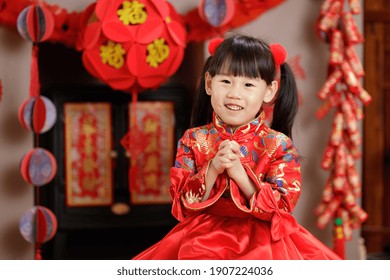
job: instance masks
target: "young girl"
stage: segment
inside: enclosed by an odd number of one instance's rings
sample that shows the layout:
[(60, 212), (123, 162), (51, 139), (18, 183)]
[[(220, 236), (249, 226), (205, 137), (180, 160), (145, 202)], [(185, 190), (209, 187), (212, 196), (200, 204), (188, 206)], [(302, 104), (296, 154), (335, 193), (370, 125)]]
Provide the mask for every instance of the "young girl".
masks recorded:
[[(285, 62), (286, 52), (281, 45), (269, 45), (258, 39), (243, 35), (234, 35), (224, 40), (216, 38), (210, 42), (209, 51), (211, 55), (206, 62), (194, 106), (191, 124), (192, 128), (187, 130), (179, 142), (175, 165), (171, 170), (171, 182), (170, 193), (173, 200), (172, 213), (180, 222), (159, 242), (138, 255), (133, 259), (335, 259), (339, 257), (296, 222), (292, 214), (301, 191), (301, 178), (299, 157), (291, 139), (291, 131), (297, 108), (297, 91), (295, 81), (290, 68)], [(274, 113), (271, 128), (264, 123), (263, 103), (274, 103)]]

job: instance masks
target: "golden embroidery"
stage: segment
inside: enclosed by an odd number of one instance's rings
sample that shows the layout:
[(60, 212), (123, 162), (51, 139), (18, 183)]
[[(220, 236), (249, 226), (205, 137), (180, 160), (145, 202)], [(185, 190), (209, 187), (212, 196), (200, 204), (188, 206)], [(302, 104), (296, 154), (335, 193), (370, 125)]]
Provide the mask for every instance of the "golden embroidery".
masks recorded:
[(193, 204), (193, 203), (201, 201), (200, 200), (199, 193), (195, 194), (194, 194), (191, 189), (190, 191), (186, 192), (185, 196), (186, 200), (189, 204)]
[(214, 154), (216, 150), (215, 145), (218, 135), (217, 133), (209, 133), (207, 134), (200, 130), (197, 130), (195, 135), (196, 141), (196, 146), (201, 153), (204, 154), (210, 154), (208, 153)]

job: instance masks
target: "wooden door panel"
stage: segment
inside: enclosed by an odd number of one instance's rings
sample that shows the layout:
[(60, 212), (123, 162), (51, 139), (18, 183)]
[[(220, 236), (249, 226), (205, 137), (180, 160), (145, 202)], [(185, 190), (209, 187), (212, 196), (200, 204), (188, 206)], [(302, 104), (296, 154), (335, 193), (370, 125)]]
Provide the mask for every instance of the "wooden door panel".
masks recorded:
[(390, 167), (388, 158), (390, 147), (390, 52), (390, 4), (380, 0), (364, 1), (364, 34), (365, 38), (364, 49), (364, 64), (366, 74), (364, 80), (365, 89), (372, 95), (372, 101), (369, 105), (364, 107), (364, 112), (365, 116), (363, 126), (364, 133), (363, 154), (363, 207), (369, 215), (368, 219), (364, 224), (362, 230), (362, 234), (365, 240), (368, 253), (379, 252), (384, 252), (390, 243)]

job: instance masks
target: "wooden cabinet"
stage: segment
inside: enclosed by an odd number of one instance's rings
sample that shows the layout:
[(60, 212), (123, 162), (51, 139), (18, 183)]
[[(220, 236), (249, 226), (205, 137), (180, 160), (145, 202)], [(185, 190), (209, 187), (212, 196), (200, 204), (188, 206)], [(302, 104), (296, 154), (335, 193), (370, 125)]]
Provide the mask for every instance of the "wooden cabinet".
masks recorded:
[(372, 95), (372, 101), (369, 105), (365, 107), (363, 157), (363, 207), (369, 215), (368, 219), (364, 224), (362, 230), (362, 234), (365, 240), (368, 254), (379, 252), (387, 252), (390, 256), (390, 2), (381, 0), (374, 0), (370, 1), (364, 1), (364, 34), (365, 38), (364, 49), (364, 62), (366, 74), (364, 80), (365, 89)]

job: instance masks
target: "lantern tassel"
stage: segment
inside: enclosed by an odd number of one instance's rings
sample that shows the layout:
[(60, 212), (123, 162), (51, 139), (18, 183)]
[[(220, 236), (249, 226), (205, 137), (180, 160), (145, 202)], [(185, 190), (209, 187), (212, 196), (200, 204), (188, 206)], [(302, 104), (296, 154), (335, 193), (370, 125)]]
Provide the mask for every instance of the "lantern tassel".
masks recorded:
[(40, 95), (40, 83), (39, 78), (38, 59), (38, 45), (34, 43), (33, 45), (31, 61), (31, 68), (30, 72), (31, 76), (30, 81), (30, 96), (32, 97), (36, 97)]
[(35, 260), (42, 260), (41, 249), (40, 244), (37, 243), (35, 246)]

